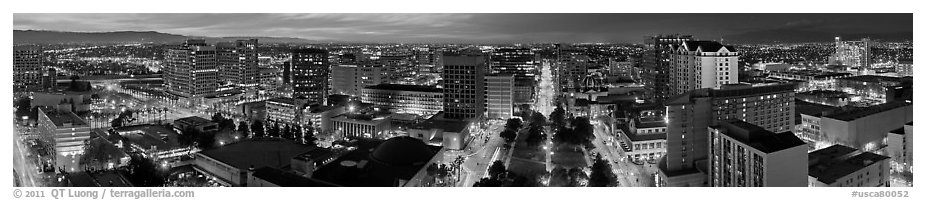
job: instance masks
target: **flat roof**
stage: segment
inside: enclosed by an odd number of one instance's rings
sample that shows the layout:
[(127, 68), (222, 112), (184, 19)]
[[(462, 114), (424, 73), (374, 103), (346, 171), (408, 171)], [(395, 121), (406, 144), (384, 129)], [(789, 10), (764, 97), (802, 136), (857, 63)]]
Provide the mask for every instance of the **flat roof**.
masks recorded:
[(850, 80), (863, 82), (876, 83), (882, 83), (890, 81), (891, 82), (900, 82), (904, 79), (903, 78), (895, 77), (884, 76), (872, 75), (863, 75), (859, 76), (854, 76), (842, 78), (839, 79), (846, 80)]
[(806, 145), (806, 143), (791, 132), (774, 133), (756, 125), (746, 122), (737, 120), (721, 122), (718, 126), (712, 126), (716, 128), (726, 129), (723, 134), (728, 136), (744, 144), (766, 153), (771, 153), (792, 148), (797, 146)]
[(889, 159), (889, 157), (876, 154), (869, 152), (861, 152), (854, 148), (841, 145), (833, 145), (833, 146), (808, 153), (809, 165), (808, 175), (815, 178), (819, 181), (830, 185), (840, 178), (844, 177), (857, 171), (886, 159)]
[(420, 129), (424, 130), (431, 129), (441, 129), (447, 132), (461, 132), (467, 128), (470, 123), (462, 120), (446, 119), (435, 117), (426, 120), (420, 123), (413, 125), (413, 129)]
[(305, 177), (298, 174), (270, 167), (262, 167), (255, 170), (252, 175), (253, 176), (282, 187), (329, 187), (336, 186), (314, 180), (310, 178)]
[(295, 101), (293, 98), (283, 97), (276, 97), (278, 98), (274, 98), (267, 100), (268, 104), (270, 102), (275, 102), (284, 104), (295, 105)]
[(244, 140), (213, 149), (200, 152), (203, 155), (239, 169), (246, 170), (252, 166), (256, 168), (265, 167), (281, 168), (290, 164), (292, 158), (312, 150), (317, 147), (310, 146), (298, 143), (294, 141), (276, 138), (256, 138), (254, 139)]
[(365, 89), (388, 90), (395, 91), (407, 91), (420, 92), (441, 93), (443, 90), (440, 88), (430, 86), (414, 85), (392, 84), (380, 84), (376, 85), (365, 87)]
[[(379, 147), (384, 141), (372, 139), (359, 139), (357, 142), (357, 149), (347, 153), (328, 164), (317, 169), (313, 174), (313, 179), (334, 184), (337, 186), (358, 187), (391, 187), (398, 186), (398, 179), (409, 180), (420, 170), (426, 166), (424, 164), (418, 165), (390, 165), (378, 162), (372, 159), (372, 155), (375, 149)], [(432, 157), (437, 155), (442, 147), (426, 145), (432, 151), (427, 153)]]
[(891, 102), (875, 105), (874, 106), (850, 109), (839, 112), (827, 115), (823, 116), (825, 117), (845, 121), (850, 121), (883, 112), (907, 106), (912, 106), (912, 103), (908, 103), (903, 101), (895, 101)]
[(630, 131), (629, 127), (626, 125), (619, 125), (618, 129), (620, 129), (627, 136), (629, 140), (634, 141), (642, 141), (661, 140), (665, 140), (667, 137), (667, 133), (663, 132), (662, 133), (644, 134), (638, 134)]
[(156, 146), (160, 150), (166, 150), (177, 146), (176, 140), (170, 140), (166, 141), (160, 138), (164, 137), (175, 138), (180, 134), (163, 126), (155, 125), (135, 125), (137, 126), (120, 127), (115, 130), (120, 133), (121, 136), (132, 142), (144, 147)]
[(77, 126), (88, 125), (85, 121), (74, 113), (69, 111), (51, 111), (49, 112), (45, 112), (45, 114), (55, 125), (60, 127), (67, 123), (71, 124), (71, 126)]
[(190, 117), (186, 117), (175, 120), (175, 122), (178, 121), (185, 123), (198, 125), (200, 124), (211, 123), (211, 120), (206, 119), (201, 117), (196, 116), (192, 116)]

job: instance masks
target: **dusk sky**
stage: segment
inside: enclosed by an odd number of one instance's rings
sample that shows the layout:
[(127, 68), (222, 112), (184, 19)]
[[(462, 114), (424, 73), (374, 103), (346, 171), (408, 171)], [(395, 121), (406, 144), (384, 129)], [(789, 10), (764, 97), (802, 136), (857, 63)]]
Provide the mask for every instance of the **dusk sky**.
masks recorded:
[(705, 39), (717, 39), (723, 36), (761, 30), (786, 29), (825, 32), (834, 34), (912, 32), (913, 14), (583, 14), (574, 14), (14, 14), (14, 30), (43, 30), (93, 32), (124, 31), (154, 31), (191, 36), (248, 36), (293, 37), (315, 40), (327, 40), (369, 42), (640, 42), (645, 35), (664, 33), (677, 33), (692, 34)]

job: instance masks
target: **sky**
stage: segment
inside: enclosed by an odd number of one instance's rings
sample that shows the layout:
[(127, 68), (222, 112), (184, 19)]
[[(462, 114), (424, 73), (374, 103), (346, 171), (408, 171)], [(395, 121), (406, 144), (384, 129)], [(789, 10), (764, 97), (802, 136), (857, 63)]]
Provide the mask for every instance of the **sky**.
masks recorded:
[(12, 26), (17, 30), (43, 30), (89, 32), (132, 31), (153, 31), (190, 36), (224, 37), (237, 36), (293, 37), (314, 40), (365, 42), (635, 42), (641, 42), (645, 36), (663, 33), (676, 33), (691, 34), (704, 39), (718, 39), (724, 36), (756, 31), (787, 29), (823, 32), (837, 34), (912, 32), (913, 26), (912, 14), (720, 14), (645, 14), (541, 13), (537, 14), (525, 13), (506, 14), (500, 13), (397, 14), (368, 13), (364, 14), (296, 14), (292, 13), (270, 14), (236, 14), (232, 13), (212, 14), (179, 13), (111, 14), (99, 14), (15, 13)]

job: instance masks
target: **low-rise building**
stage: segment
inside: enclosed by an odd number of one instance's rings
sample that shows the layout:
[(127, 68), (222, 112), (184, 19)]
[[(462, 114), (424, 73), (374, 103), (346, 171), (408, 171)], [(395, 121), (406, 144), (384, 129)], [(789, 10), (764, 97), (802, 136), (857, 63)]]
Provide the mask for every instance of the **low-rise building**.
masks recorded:
[(881, 152), (887, 145), (887, 133), (892, 130), (903, 127), (903, 125), (913, 121), (913, 104), (900, 101), (896, 101), (870, 107), (862, 108), (848, 109), (823, 116), (820, 118), (821, 138), (819, 142), (834, 144), (840, 144), (865, 151)]
[(912, 138), (913, 132), (913, 124), (911, 122), (906, 124), (901, 128), (893, 130), (888, 133), (888, 140), (887, 153), (886, 155), (892, 158), (892, 168), (895, 171), (908, 171), (912, 169), (913, 163), (913, 143)]
[(466, 141), (470, 139), (470, 131), (471, 127), (469, 122), (460, 120), (448, 119), (444, 119), (438, 115), (429, 119), (410, 127), (409, 130), (409, 136), (420, 140), (430, 145), (441, 146), (447, 149), (454, 149), (458, 150), (464, 148)]
[(84, 120), (72, 112), (68, 111), (48, 110), (39, 107), (37, 125), (36, 129), (42, 140), (47, 141), (49, 145), (53, 146), (56, 153), (54, 158), (55, 168), (67, 171), (77, 171), (79, 168), (78, 160), (84, 150), (85, 141), (89, 139), (91, 135), (91, 128)]
[(227, 186), (249, 186), (250, 175), (251, 171), (264, 167), (269, 167), (278, 169), (289, 168), (293, 158), (313, 150), (315, 147), (298, 143), (294, 141), (276, 138), (261, 138), (245, 140), (230, 144), (217, 148), (196, 153), (194, 159), (194, 170), (206, 175), (222, 185)]
[(869, 152), (864, 152), (851, 147), (840, 145), (834, 145), (832, 146), (809, 153), (808, 158), (808, 182), (810, 187), (887, 187), (890, 185), (889, 178), (890, 174), (889, 157), (884, 156)]
[(384, 116), (371, 114), (360, 114), (347, 113), (336, 116), (331, 119), (332, 125), (331, 127), (333, 132), (337, 135), (341, 137), (366, 138), (385, 138), (391, 130), (391, 121), (388, 116)]
[(388, 110), (397, 113), (409, 113), (421, 115), (432, 115), (443, 110), (443, 94), (441, 89), (436, 87), (412, 85), (384, 84), (380, 84), (363, 88), (361, 98), (364, 103), (371, 103), (376, 107)]
[(189, 130), (194, 130), (200, 132), (207, 132), (218, 131), (218, 124), (204, 118), (196, 116), (187, 117), (178, 119), (173, 122), (174, 127), (182, 131)]

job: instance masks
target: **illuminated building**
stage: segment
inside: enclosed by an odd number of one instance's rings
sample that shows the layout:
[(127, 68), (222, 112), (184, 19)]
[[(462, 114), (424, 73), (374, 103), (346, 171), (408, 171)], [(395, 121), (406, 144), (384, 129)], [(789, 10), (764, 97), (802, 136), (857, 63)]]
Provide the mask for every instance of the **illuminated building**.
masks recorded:
[(835, 145), (827, 148), (814, 151), (809, 153), (808, 158), (808, 182), (810, 187), (889, 187), (890, 166), (888, 162), (889, 157), (884, 156), (869, 152), (864, 152), (854, 148), (840, 145)]
[(789, 71), (776, 71), (768, 72), (768, 77), (774, 79), (780, 80), (795, 81), (800, 83), (798, 86), (798, 91), (823, 90), (835, 90), (837, 79), (854, 76), (849, 73), (838, 73), (818, 71), (800, 70), (791, 70)]
[(301, 111), (302, 109), (302, 105), (292, 98), (278, 97), (266, 101), (266, 109), (267, 117), (268, 121), (289, 124), (293, 124), (297, 122), (300, 118)]
[(491, 53), (490, 60), (490, 74), (501, 74), (520, 75), (531, 76), (535, 75), (535, 70), (537, 63), (534, 52), (528, 48), (500, 48), (495, 50)]
[(332, 94), (338, 94), (354, 96), (360, 96), (363, 88), (375, 85), (386, 83), (388, 79), (386, 68), (382, 65), (378, 64), (360, 64), (358, 65), (345, 65), (333, 66), (332, 70), (331, 85), (331, 90)]
[(242, 87), (250, 87), (257, 86), (260, 82), (259, 78), (260, 72), (258, 61), (258, 39), (250, 39), (248, 40), (237, 40), (233, 42), (227, 42), (217, 43), (216, 47), (220, 73), (220, 80), (222, 84), (234, 85)]
[(536, 83), (535, 84), (534, 76), (520, 76), (516, 75), (514, 78), (514, 85), (512, 91), (512, 96), (513, 104), (518, 105), (526, 104), (530, 104), (534, 103), (534, 96), (536, 91), (534, 87)]
[(201, 133), (209, 132), (218, 131), (218, 124), (207, 119), (201, 117), (195, 116), (181, 118), (174, 120), (173, 126), (182, 131), (191, 130), (195, 130)]
[(514, 75), (493, 75), (485, 77), (486, 91), (486, 100), (487, 118), (494, 119), (507, 119), (512, 117), (514, 112), (513, 96), (514, 82)]
[(648, 90), (654, 93), (649, 101), (660, 101), (668, 98), (674, 96), (675, 88), (670, 86), (674, 81), (671, 77), (675, 72), (672, 67), (671, 56), (675, 51), (672, 47), (686, 41), (692, 40), (692, 36), (688, 35), (663, 35), (651, 36), (644, 39), (646, 50), (644, 51), (642, 64), (643, 68), (641, 73), (643, 84)]
[(883, 154), (881, 151), (887, 146), (887, 133), (892, 130), (903, 127), (905, 124), (913, 121), (913, 104), (901, 101), (896, 101), (869, 107), (850, 109), (825, 115), (820, 118), (820, 123), (821, 137), (819, 142), (827, 144), (839, 144), (866, 151), (876, 152)]
[(470, 53), (464, 53), (460, 54), (452, 53), (445, 53), (442, 58), (443, 71), (442, 73), (443, 83), (442, 88), (444, 93), (443, 108), (445, 113), (445, 117), (449, 119), (473, 119), (483, 117), (485, 110), (485, 84), (484, 77), (488, 61), (485, 55)]
[(669, 83), (676, 88), (673, 94), (680, 94), (692, 90), (703, 88), (720, 88), (721, 85), (738, 83), (738, 52), (730, 46), (726, 46), (714, 41), (685, 41), (680, 44), (670, 58), (673, 73), (669, 75), (674, 79), (674, 83)]
[(851, 94), (860, 96), (866, 99), (875, 100), (881, 102), (886, 102), (895, 100), (895, 94), (903, 91), (903, 85), (912, 84), (912, 77), (903, 77), (905, 78), (872, 75), (864, 75), (860, 76), (856, 76), (841, 78), (836, 81), (836, 86), (835, 90), (842, 91)]
[(627, 156), (635, 162), (654, 162), (664, 155), (666, 152), (666, 123), (662, 121), (650, 119), (645, 119), (641, 121), (638, 119), (633, 119), (629, 125), (618, 125), (619, 129), (624, 134), (620, 134)]
[(91, 128), (84, 120), (72, 112), (65, 110), (60, 110), (40, 108), (39, 107), (37, 125), (36, 129), (41, 138), (52, 146), (55, 151), (54, 163), (56, 168), (71, 172), (79, 170), (77, 160), (84, 151), (85, 140), (89, 139), (91, 135)]
[(389, 116), (384, 116), (372, 114), (360, 114), (347, 113), (331, 118), (332, 127), (331, 131), (341, 137), (360, 138), (385, 138), (389, 134), (392, 129), (391, 120)]
[(193, 169), (198, 172), (204, 174), (211, 179), (224, 186), (232, 186), (237, 187), (250, 185), (249, 180), (253, 170), (265, 167), (269, 167), (279, 169), (292, 165), (293, 158), (316, 149), (316, 147), (299, 143), (294, 141), (276, 138), (256, 138), (233, 143), (216, 148), (199, 152), (194, 155)]
[(164, 80), (167, 87), (167, 91), (175, 95), (186, 98), (195, 97), (202, 97), (215, 94), (218, 89), (219, 77), (216, 48), (212, 46), (208, 46), (201, 40), (188, 40), (182, 47), (168, 49), (165, 58)]
[(293, 98), (298, 99), (305, 99), (309, 102), (313, 102), (317, 104), (326, 104), (328, 96), (328, 82), (330, 69), (327, 50), (319, 49), (296, 49), (291, 52), (291, 71), (293, 90)]
[(564, 91), (571, 89), (571, 91), (576, 91), (583, 85), (583, 81), (588, 74), (589, 66), (591, 65), (589, 62), (589, 56), (585, 55), (561, 55), (558, 59), (559, 68), (562, 72), (559, 77), (560, 81), (560, 86), (564, 88)]
[(362, 89), (361, 101), (365, 103), (371, 103), (376, 107), (385, 109), (391, 112), (402, 113), (407, 113), (419, 115), (425, 115), (429, 116), (437, 113), (443, 110), (443, 93), (441, 89), (436, 87), (412, 85), (382, 84), (371, 86)]
[(442, 163), (444, 147), (428, 145), (417, 139), (405, 136), (400, 136), (384, 140), (359, 139), (353, 151), (348, 152), (327, 164), (319, 168), (312, 173), (311, 179), (319, 181), (333, 186), (352, 187), (419, 187), (426, 186), (428, 176), (427, 167), (435, 163)]
[(443, 114), (438, 114), (422, 122), (412, 125), (409, 129), (409, 136), (420, 140), (430, 145), (441, 146), (447, 149), (460, 150), (467, 146), (465, 144), (471, 139), (470, 132), (473, 127), (470, 122), (448, 119), (444, 119), (441, 115)]
[(41, 85), (42, 77), (42, 67), (44, 60), (44, 55), (41, 48), (32, 46), (14, 46), (13, 51), (13, 86), (16, 91), (30, 90)]
[(665, 102), (667, 113), (667, 140), (666, 155), (659, 163), (659, 172), (661, 183), (656, 183), (662, 186), (703, 186), (708, 184), (705, 175), (708, 171), (708, 145), (709, 139), (708, 126), (712, 126), (721, 121), (732, 120), (741, 120), (758, 126), (773, 132), (787, 132), (794, 128), (794, 85), (788, 84), (775, 84), (758, 86), (742, 85), (727, 85), (719, 89), (704, 88), (688, 92), (669, 99)]
[(312, 128), (317, 132), (325, 132), (331, 129), (331, 119), (332, 117), (340, 115), (344, 113), (346, 109), (345, 106), (330, 106), (317, 105), (313, 106), (308, 106), (302, 111), (303, 115), (301, 124), (304, 126), (311, 124)]
[(870, 41), (868, 38), (864, 38), (858, 41), (844, 41), (839, 37), (835, 37), (835, 51), (832, 57), (831, 64), (842, 65), (846, 65), (851, 71), (855, 71), (865, 73), (870, 70)]
[(913, 76), (913, 61), (911, 60), (899, 60), (897, 64), (895, 66), (896, 70), (895, 68), (896, 73), (900, 76)]
[(913, 143), (912, 139), (913, 129), (913, 124), (911, 122), (906, 124), (901, 128), (893, 130), (888, 133), (888, 140), (887, 153), (886, 155), (892, 158), (892, 169), (899, 171), (907, 171), (912, 170), (913, 162)]
[(710, 167), (709, 179), (710, 186), (719, 187), (804, 187), (808, 186), (807, 179), (808, 146), (791, 132), (774, 133), (755, 125), (738, 120), (719, 122), (717, 126), (710, 126), (710, 155), (709, 159)]

